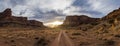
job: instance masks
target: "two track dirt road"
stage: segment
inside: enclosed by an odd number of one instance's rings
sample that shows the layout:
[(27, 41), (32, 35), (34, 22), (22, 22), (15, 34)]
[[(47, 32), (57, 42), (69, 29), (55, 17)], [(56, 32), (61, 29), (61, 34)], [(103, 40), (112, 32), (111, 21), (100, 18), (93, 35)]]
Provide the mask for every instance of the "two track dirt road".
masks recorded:
[(52, 46), (74, 46), (71, 40), (67, 35), (65, 32), (66, 31), (62, 31), (58, 34), (60, 35), (49, 45)]

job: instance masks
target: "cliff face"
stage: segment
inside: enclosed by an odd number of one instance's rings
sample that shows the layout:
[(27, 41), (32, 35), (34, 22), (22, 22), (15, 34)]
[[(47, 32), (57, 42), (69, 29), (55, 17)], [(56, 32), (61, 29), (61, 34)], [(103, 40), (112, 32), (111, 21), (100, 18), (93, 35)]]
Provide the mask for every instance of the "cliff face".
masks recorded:
[(3, 26), (15, 25), (26, 26), (24, 27), (31, 26), (31, 27), (33, 26), (36, 27), (34, 26), (39, 27), (44, 27), (42, 22), (41, 22), (34, 20), (27, 20), (27, 17), (18, 17), (12, 16), (12, 12), (11, 9), (7, 8), (9, 9), (7, 9), (4, 11), (0, 13), (0, 27)]
[(2, 17), (7, 17), (5, 16), (10, 17), (11, 17), (12, 13), (11, 9), (9, 8), (8, 8), (2, 12), (1, 15), (5, 15)]
[(119, 21), (120, 21), (120, 8), (118, 9), (117, 9), (109, 13), (109, 14), (102, 18), (92, 18), (84, 15), (78, 16), (67, 16), (63, 24), (63, 25), (67, 25), (71, 26), (69, 25), (74, 26), (78, 26), (84, 24), (92, 24), (90, 23), (96, 24), (94, 23), (99, 22), (100, 23), (104, 21), (105, 22), (109, 22), (114, 23), (115, 21), (115, 23)]
[(0, 13), (0, 20), (6, 20), (11, 18), (12, 14), (11, 8), (10, 10), (9, 8), (4, 11)]
[(33, 20), (29, 20), (28, 23), (30, 25), (34, 26), (38, 26), (42, 27), (43, 25), (43, 23), (38, 21)]
[(85, 24), (92, 23), (96, 22), (100, 20), (99, 18), (93, 18), (83, 15), (80, 16), (67, 16), (63, 24), (64, 25), (65, 25), (78, 26), (82, 24)]
[[(65, 27), (69, 29), (74, 28), (74, 29), (80, 29), (80, 30), (84, 30), (87, 31), (88, 29), (98, 30), (99, 28), (103, 27), (104, 29), (103, 30), (107, 30), (110, 29), (110, 30), (112, 29), (113, 30), (113, 27), (116, 28), (116, 30), (119, 30), (117, 29), (119, 27), (120, 24), (120, 8), (119, 9), (117, 9), (111, 12), (107, 15), (105, 17), (102, 18), (92, 18), (84, 15), (81, 15), (81, 16), (67, 16), (63, 24), (61, 27)], [(111, 25), (113, 25), (111, 26)], [(117, 27), (117, 28), (116, 27)]]

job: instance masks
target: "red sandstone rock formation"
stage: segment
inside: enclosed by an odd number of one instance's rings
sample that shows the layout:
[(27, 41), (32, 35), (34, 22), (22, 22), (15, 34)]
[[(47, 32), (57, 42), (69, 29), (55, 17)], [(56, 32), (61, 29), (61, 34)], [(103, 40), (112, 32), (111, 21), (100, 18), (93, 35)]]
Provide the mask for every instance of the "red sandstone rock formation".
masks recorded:
[(99, 18), (93, 18), (83, 15), (79, 16), (67, 16), (63, 24), (63, 25), (67, 25), (78, 26), (82, 24), (86, 24), (95, 22), (99, 21)]

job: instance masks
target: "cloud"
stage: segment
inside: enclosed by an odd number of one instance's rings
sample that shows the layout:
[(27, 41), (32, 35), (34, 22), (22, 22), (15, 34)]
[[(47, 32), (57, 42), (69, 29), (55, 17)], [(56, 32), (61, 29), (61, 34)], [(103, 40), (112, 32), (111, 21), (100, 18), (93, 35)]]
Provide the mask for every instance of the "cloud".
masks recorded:
[(119, 8), (120, 6), (119, 0), (0, 0), (0, 7), (1, 5), (0, 9), (1, 13), (4, 9), (8, 8), (12, 8), (13, 14), (15, 16), (22, 16), (30, 18), (28, 19), (33, 19), (41, 21), (45, 23), (49, 23), (49, 22), (57, 20), (59, 21), (63, 21), (65, 17), (65, 16), (70, 15), (84, 15), (82, 14), (87, 15), (93, 17), (102, 17), (104, 16), (113, 10)]
[(3, 0), (5, 1), (1, 0), (0, 1), (1, 2), (2, 2), (0, 5), (4, 7), (2, 8), (0, 8), (1, 11), (3, 11), (3, 9), (8, 8), (12, 8), (13, 14), (14, 16), (18, 16), (29, 17), (29, 19), (35, 19), (45, 22), (52, 21), (53, 19), (60, 20), (64, 18), (60, 18), (65, 15), (62, 14), (62, 10), (63, 10), (71, 5), (74, 1), (75, 0), (48, 0), (50, 1), (46, 0), (18, 0), (20, 1), (16, 0)]
[[(39, 12), (37, 11), (41, 11), (39, 10), (34, 12), (36, 13), (33, 15), (36, 15), (30, 18), (39, 19), (39, 21), (45, 22), (46, 23), (51, 21), (58, 20), (60, 21), (64, 19), (65, 15), (58, 13), (55, 11), (51, 11), (43, 13), (45, 12)], [(63, 18), (63, 16), (64, 16), (64, 17)]]
[(120, 1), (116, 0), (89, 0), (88, 3), (92, 5), (90, 6), (92, 9), (93, 10), (98, 11), (104, 14), (106, 14), (110, 12), (115, 9), (116, 9), (120, 7), (120, 3), (117, 3)]
[(81, 15), (82, 14), (94, 17), (102, 17), (106, 15), (110, 12), (114, 10), (115, 9), (119, 8), (120, 6), (120, 4), (118, 0), (113, 0), (115, 1), (111, 0), (75, 0), (75, 1), (72, 5), (72, 7), (65, 10), (64, 11), (63, 13), (74, 15), (76, 14)]
[[(14, 13), (18, 15), (16, 16), (20, 16), (29, 17), (29, 19), (34, 19), (44, 22), (49, 22), (54, 20), (59, 20), (60, 21), (62, 19), (63, 21), (63, 18), (60, 18), (57, 19), (57, 17), (61, 17), (64, 16), (62, 13), (63, 10), (68, 7), (72, 5), (71, 4), (75, 1), (71, 0), (48, 0), (50, 1), (46, 0), (26, 0), (26, 4), (24, 5), (18, 5), (12, 9), (16, 12)], [(19, 14), (22, 13), (24, 14)]]
[(40, 9), (47, 10), (47, 11), (50, 10), (61, 10), (65, 9), (65, 8), (70, 6), (74, 1), (75, 0), (48, 0), (50, 1), (46, 0), (27, 0), (27, 5), (30, 6), (34, 7), (32, 6), (36, 7), (36, 6), (40, 8)]

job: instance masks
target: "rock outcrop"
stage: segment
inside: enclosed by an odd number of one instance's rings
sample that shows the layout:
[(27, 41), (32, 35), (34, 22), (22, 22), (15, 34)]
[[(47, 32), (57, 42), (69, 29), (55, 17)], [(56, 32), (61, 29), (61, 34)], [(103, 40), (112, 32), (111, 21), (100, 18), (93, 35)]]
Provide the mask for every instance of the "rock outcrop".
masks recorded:
[(76, 26), (74, 27), (79, 26), (83, 25), (84, 26), (83, 24), (85, 24), (86, 27), (86, 24), (94, 24), (92, 25), (96, 24), (95, 25), (98, 23), (104, 22), (108, 22), (112, 24), (114, 23), (118, 23), (116, 22), (120, 21), (120, 8), (118, 9), (117, 9), (109, 13), (109, 14), (102, 18), (92, 18), (84, 15), (76, 16), (78, 15), (72, 16), (67, 16), (63, 24), (64, 25), (69, 27), (70, 26), (74, 26), (72, 27)]
[(113, 25), (119, 24), (120, 22), (120, 8), (115, 10), (114, 10), (102, 18), (102, 21), (107, 22)]
[(43, 23), (35, 20), (29, 20), (28, 23), (29, 25), (33, 26), (37, 26), (40, 27), (38, 26), (42, 27), (43, 25)]
[(96, 32), (101, 34), (108, 33), (118, 32), (120, 29), (120, 8), (115, 10), (114, 10), (102, 18), (101, 17), (101, 22), (97, 25), (95, 26), (91, 29), (89, 30), (94, 31), (92, 30), (96, 31)]
[(10, 8), (9, 8), (4, 11), (0, 13), (0, 20), (5, 20), (11, 18), (12, 14), (12, 12)]
[(6, 10), (1, 13), (1, 15), (5, 15), (2, 17), (11, 17), (12, 16), (12, 12), (10, 8), (7, 8)]
[(44, 27), (43, 23), (35, 20), (28, 20), (27, 17), (20, 17), (12, 16), (12, 12), (10, 8), (9, 8), (4, 11), (0, 13), (0, 27), (3, 26), (7, 26), (12, 25), (17, 26), (15, 25), (19, 26), (17, 25), (21, 26), (30, 27), (28, 26), (33, 27)]
[(63, 24), (64, 25), (74, 26), (78, 26), (82, 24), (85, 24), (92, 23), (96, 22), (100, 20), (99, 18), (93, 18), (83, 15), (79, 15), (81, 16), (74, 15), (76, 16), (67, 16)]

